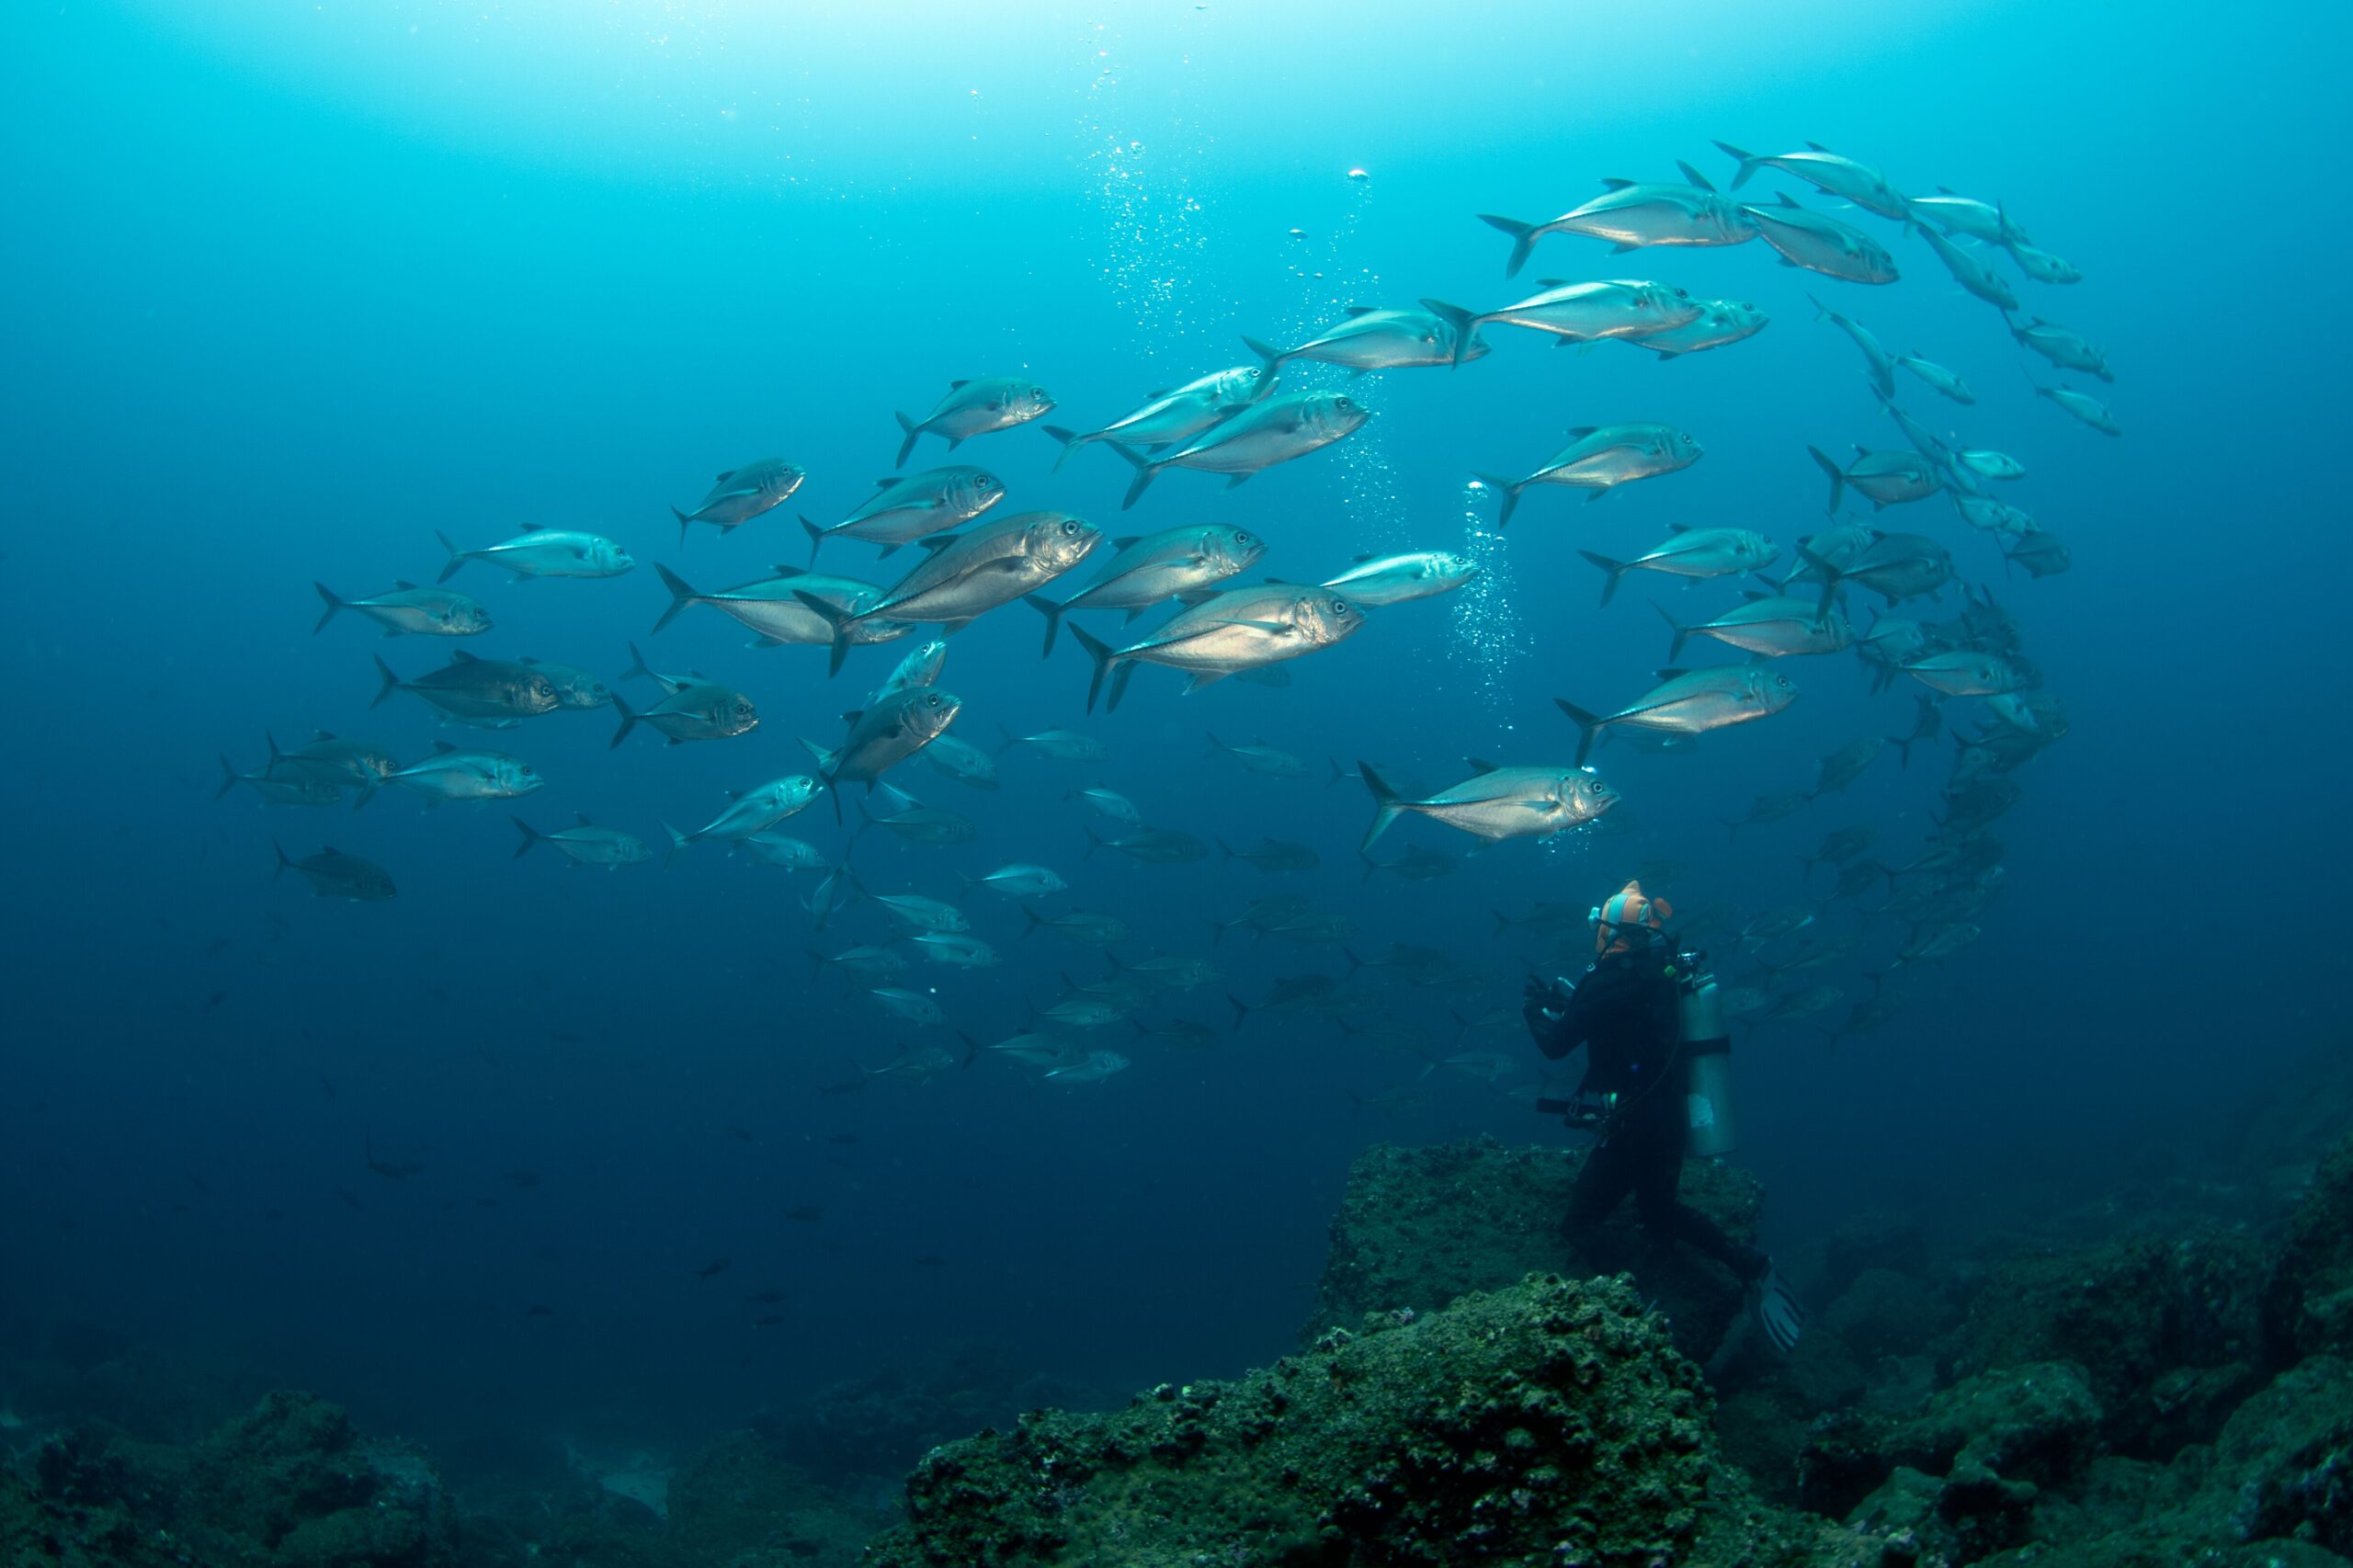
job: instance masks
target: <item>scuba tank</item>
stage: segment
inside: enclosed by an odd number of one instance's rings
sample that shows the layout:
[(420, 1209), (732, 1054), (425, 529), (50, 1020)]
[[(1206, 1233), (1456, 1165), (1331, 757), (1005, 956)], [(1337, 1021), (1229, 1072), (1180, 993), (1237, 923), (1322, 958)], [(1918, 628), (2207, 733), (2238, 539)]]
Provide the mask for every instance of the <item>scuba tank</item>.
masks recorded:
[(1712, 973), (1702, 971), (1703, 954), (1688, 953), (1678, 956), (1678, 1002), (1680, 1049), (1688, 1068), (1688, 1123), (1687, 1155), (1697, 1158), (1721, 1158), (1735, 1147), (1735, 1130), (1732, 1112), (1731, 1041), (1723, 1020), (1719, 988)]

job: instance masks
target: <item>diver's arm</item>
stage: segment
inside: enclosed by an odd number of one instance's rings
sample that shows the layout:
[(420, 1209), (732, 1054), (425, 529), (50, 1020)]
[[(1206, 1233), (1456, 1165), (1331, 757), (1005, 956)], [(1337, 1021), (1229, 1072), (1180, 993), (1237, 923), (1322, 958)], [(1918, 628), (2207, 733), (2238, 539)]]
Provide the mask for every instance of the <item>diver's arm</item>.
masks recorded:
[(1585, 1043), (1590, 1029), (1590, 1010), (1577, 989), (1563, 990), (1558, 983), (1545, 983), (1530, 978), (1522, 1012), (1537, 1046), (1548, 1059), (1558, 1060), (1570, 1054)]

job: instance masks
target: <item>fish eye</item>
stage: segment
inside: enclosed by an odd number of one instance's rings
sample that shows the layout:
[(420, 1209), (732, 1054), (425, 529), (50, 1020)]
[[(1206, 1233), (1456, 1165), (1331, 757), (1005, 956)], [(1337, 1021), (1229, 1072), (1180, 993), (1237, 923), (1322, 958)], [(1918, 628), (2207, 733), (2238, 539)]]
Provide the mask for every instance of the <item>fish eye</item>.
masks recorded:
[(997, 482), (993, 476), (985, 472), (981, 472), (975, 475), (975, 483), (983, 487), (994, 487)]
[(1350, 613), (1350, 607), (1344, 601), (1336, 599), (1331, 602), (1332, 614), (1340, 617), (1345, 617)]
[(1062, 527), (1062, 531), (1067, 536), (1075, 536), (1079, 530), (1079, 524), (1074, 520), (1065, 520)]

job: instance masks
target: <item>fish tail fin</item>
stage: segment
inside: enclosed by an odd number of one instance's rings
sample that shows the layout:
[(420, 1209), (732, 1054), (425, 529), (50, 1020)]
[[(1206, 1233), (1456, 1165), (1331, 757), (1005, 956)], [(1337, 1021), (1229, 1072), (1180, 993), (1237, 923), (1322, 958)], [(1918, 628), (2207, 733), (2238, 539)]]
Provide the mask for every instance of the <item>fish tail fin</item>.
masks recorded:
[(1509, 278), (1518, 275), (1529, 258), (1536, 237), (1534, 225), (1499, 215), (1483, 213), (1478, 215), (1482, 222), (1512, 237), (1513, 244), (1504, 275)]
[(281, 845), (273, 837), (271, 841), (276, 861), (272, 876), (274, 881), (284, 870), (295, 864), (286, 854)]
[(216, 801), (228, 795), (242, 779), (225, 754), (220, 754), (219, 758), (222, 772), (222, 783), (216, 788), (215, 798)]
[(1261, 385), (1271, 387), (1281, 369), (1290, 356), (1287, 353), (1248, 335), (1243, 335), (1243, 341), (1249, 351), (1259, 358), (1263, 364)]
[(1375, 812), (1359, 845), (1359, 855), (1365, 854), (1378, 839), (1407, 809), (1398, 792), (1381, 778), (1371, 765), (1360, 759), (1358, 764), (1358, 774), (1374, 801)]
[(513, 852), (514, 858), (522, 858), (546, 836), (534, 829), (519, 816), (510, 816), (510, 820), (521, 834), (521, 841)]
[(325, 608), (314, 625), (313, 635), (318, 635), (337, 613), (347, 607), (347, 602), (322, 583), (314, 582), (314, 589), (324, 603)]
[(1884, 738), (1888, 744), (1896, 747), (1899, 753), (1899, 767), (1908, 771), (1909, 750), (1913, 742), (1913, 737), (1900, 737), (1889, 736)]
[(1607, 721), (1560, 698), (1555, 698), (1556, 706), (1579, 728), (1580, 737), (1575, 760), (1576, 765), (1582, 767), (1589, 756), (1597, 734), (1601, 731)]
[(642, 653), (632, 641), (627, 643), (631, 657), (631, 665), (623, 671), (620, 678), (623, 680), (633, 677), (654, 678)]
[[(685, 608), (699, 601), (700, 597), (689, 584), (665, 565), (655, 562), (655, 571), (671, 595), (671, 601), (656, 620), (650, 634), (658, 634)], [(638, 664), (642, 667), (642, 661), (641, 657)]]
[(680, 543), (682, 550), (688, 540), (690, 519), (688, 515), (674, 506), (670, 507), (680, 529)]
[(1490, 912), (1495, 924), (1492, 935), (1499, 937), (1516, 923), (1511, 918), (1501, 912), (1491, 908)]
[(1523, 483), (1492, 474), (1474, 472), (1474, 477), (1502, 497), (1497, 523), (1498, 529), (1507, 526), (1519, 500)]
[(825, 530), (803, 515), (799, 517), (800, 525), (811, 539), (810, 563), (813, 570), (816, 562), (818, 553), (826, 537)]
[(668, 843), (663, 864), (665, 869), (690, 846), (691, 840), (665, 821), (660, 824)]
[(839, 675), (849, 646), (849, 633), (858, 618), (847, 613), (816, 596), (796, 589), (793, 597), (826, 622), (832, 631), (828, 673), (829, 676)]
[(1669, 666), (1679, 665), (1685, 646), (1693, 629), (1677, 621), (1672, 614), (1654, 601), (1652, 606), (1671, 629), (1673, 633), (1668, 662)]
[(1024, 903), (1019, 905), (1025, 920), (1025, 924), (1021, 936), (1026, 938), (1045, 923), (1029, 903)]
[(449, 539), (446, 533), (436, 530), (435, 535), (447, 552), (448, 558), (436, 578), (438, 583), (446, 583), (462, 568), (470, 558), (469, 554)]
[(1843, 579), (1842, 574), (1830, 562), (1802, 542), (1796, 548), (1799, 554), (1807, 563), (1823, 573), (1824, 581), (1817, 615), (1818, 624), (1826, 622)]
[(1434, 298), (1423, 298), (1418, 302), (1427, 310), (1449, 323), (1454, 331), (1453, 363), (1458, 369), (1478, 327), (1479, 319), (1475, 313), (1462, 307)]
[[(1044, 617), (1046, 623), (1041, 657), (1050, 655), (1056, 640), (1064, 606), (1047, 599), (1040, 593), (1024, 596), (1024, 602), (1029, 604)], [(1008, 743), (1012, 739), (1008, 733)]]
[(1836, 513), (1846, 487), (1845, 472), (1829, 456), (1817, 448), (1809, 446), (1808, 451), (1829, 478), (1831, 483), (1830, 496), (1825, 507), (1826, 513), (1833, 515)]
[(1605, 573), (1605, 581), (1599, 603), (1602, 608), (1607, 608), (1620, 585), (1624, 573), (1628, 568), (1627, 563), (1592, 551), (1579, 550), (1579, 555)]
[(1117, 655), (1110, 647), (1082, 628), (1074, 625), (1070, 629), (1073, 637), (1088, 655), (1093, 665), (1086, 706), (1088, 713), (1093, 711), (1106, 676), (1111, 670)]
[(1043, 432), (1057, 443), (1059, 450), (1050, 473), (1058, 473), (1076, 447), (1085, 443), (1091, 437), (1060, 426), (1045, 425), (1040, 426)]
[(1237, 1032), (1253, 1010), (1250, 1005), (1229, 994), (1228, 1000), (1233, 1011), (1233, 1031)]
[(1091, 824), (1081, 824), (1088, 841), (1088, 847), (1082, 852), (1082, 859), (1091, 859), (1098, 849), (1104, 846), (1108, 841), (1096, 832)]
[(1159, 465), (1140, 452), (1122, 443), (1107, 439), (1104, 443), (1135, 468), (1136, 473), (1122, 500), (1121, 510), (1130, 509), (1141, 496), (1157, 473)]
[(380, 687), (369, 706), (371, 710), (378, 706), (402, 685), (400, 678), (380, 655), (375, 655), (375, 662), (380, 674)]
[(618, 730), (608, 744), (608, 749), (617, 748), (625, 739), (638, 722), (638, 715), (627, 704), (624, 699), (617, 691), (612, 694), (611, 701), (620, 719)]
[(1722, 152), (1735, 160), (1737, 166), (1729, 188), (1736, 190), (1753, 175), (1760, 165), (1760, 160), (1755, 155), (1726, 142), (1715, 141), (1713, 144)]
[(903, 439), (893, 468), (903, 468), (915, 446), (921, 428), (920, 425), (903, 413), (894, 413), (894, 417), (903, 432)]

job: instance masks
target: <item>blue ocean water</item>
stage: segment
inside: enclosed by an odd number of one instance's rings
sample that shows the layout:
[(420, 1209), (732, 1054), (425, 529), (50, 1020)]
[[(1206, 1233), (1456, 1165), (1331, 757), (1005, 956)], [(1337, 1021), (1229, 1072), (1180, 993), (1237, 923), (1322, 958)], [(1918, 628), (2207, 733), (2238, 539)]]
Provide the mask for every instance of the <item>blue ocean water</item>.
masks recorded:
[[(396, 791), (358, 812), (214, 801), (215, 758), (327, 729), (393, 749), (405, 761), (448, 733), (526, 756), (550, 781), (514, 809), (543, 829), (582, 812), (656, 842), (725, 791), (801, 769), (800, 735), (833, 743), (904, 645), (857, 650), (829, 682), (821, 650), (749, 649), (701, 608), (647, 634), (665, 599), (651, 563), (712, 588), (763, 576), (807, 545), (791, 517), (830, 521), (891, 470), (895, 409), (921, 416), (952, 379), (1023, 374), (1082, 429), (1154, 390), (1244, 359), (1239, 335), (1294, 342), (1352, 305), (1516, 299), (1503, 239), (1472, 216), (1545, 216), (1685, 158), (1725, 184), (1719, 138), (1763, 151), (1816, 139), (1886, 171), (1994, 198), (2082, 270), (2068, 287), (2020, 283), (2029, 310), (2080, 328), (2108, 350), (2124, 437), (2109, 439), (2037, 401), (1998, 316), (1894, 224), (1845, 210), (1898, 255), (1903, 282), (1879, 290), (1775, 267), (1764, 245), (1614, 255), (1574, 235), (1545, 239), (1528, 278), (1650, 278), (1756, 303), (1773, 324), (1751, 341), (1673, 361), (1490, 326), (1493, 353), (1461, 369), (1402, 369), (1344, 383), (1375, 413), (1351, 439), (1233, 489), (1174, 471), (1123, 514), (1113, 454), (991, 434), (959, 450), (1006, 477), (1007, 507), (1057, 506), (1108, 534), (1223, 521), (1273, 546), (1262, 570), (1314, 581), (1354, 554), (1467, 549), (1488, 568), (1455, 598), (1386, 608), (1286, 687), (1141, 675), (1117, 713), (1086, 714), (1086, 661), (1068, 640), (1042, 663), (1039, 621), (1008, 606), (951, 640), (956, 734), (1081, 728), (1111, 750), (1101, 766), (1002, 758), (1004, 788), (982, 795), (913, 764), (893, 778), (970, 814), (977, 843), (858, 841), (874, 889), (958, 896), (956, 880), (1015, 859), (1055, 867), (1133, 943), (1212, 958), (1224, 977), (1167, 1008), (1221, 1028), (1279, 976), (1340, 972), (1338, 949), (1226, 938), (1210, 926), (1267, 892), (1306, 892), (1359, 926), (1354, 951), (1431, 943), (1489, 972), (1483, 990), (1425, 994), (1368, 983), (1437, 1053), (1454, 1049), (1452, 1016), (1515, 1006), (1529, 959), (1562, 960), (1488, 912), (1557, 899), (1582, 907), (1649, 858), (1689, 869), (1663, 888), (1747, 912), (1819, 894), (1795, 857), (1848, 821), (1900, 855), (1929, 833), (1944, 758), (1889, 755), (1844, 794), (1733, 838), (1717, 824), (1859, 735), (1903, 733), (1903, 687), (1876, 695), (1852, 658), (1789, 660), (1803, 696), (1773, 721), (1710, 737), (1690, 756), (1597, 755), (1631, 830), (1503, 846), (1427, 883), (1359, 879), (1369, 800), (1328, 758), (1445, 783), (1472, 756), (1565, 762), (1576, 743), (1552, 699), (1630, 700), (1667, 660), (1654, 598), (1688, 619), (1733, 602), (1726, 585), (1630, 585), (1606, 611), (1579, 549), (1631, 553), (1670, 524), (1755, 528), (1783, 544), (1822, 525), (1824, 487), (1807, 446), (1896, 446), (1851, 345), (1813, 316), (1807, 291), (1962, 373), (1973, 407), (1906, 387), (1906, 407), (2029, 470), (2005, 495), (2070, 546), (2074, 569), (2040, 581), (2006, 571), (1940, 501), (1890, 516), (1937, 536), (2015, 615), (2073, 733), (2018, 775), (2006, 891), (1950, 961), (1911, 974), (1898, 1020), (1832, 1049), (1812, 1027), (1759, 1030), (1739, 1049), (1745, 1147), (1768, 1184), (1769, 1236), (1813, 1235), (1888, 1194), (1997, 1203), (2343, 1040), (2346, 863), (2333, 474), (2347, 331), (2318, 259), (2341, 251), (2324, 66), (2347, 40), (2340, 12), (2312, 6), (2163, 9), (2131, 27), (2095, 6), (64, 6), (21, 19), (5, 71), (10, 691), (0, 1326), (29, 1336), (63, 1318), (326, 1391), (377, 1425), (434, 1436), (489, 1427), (607, 1429), (665, 1441), (964, 1340), (1118, 1389), (1266, 1361), (1290, 1346), (1322, 1262), (1323, 1233), (1354, 1152), (1377, 1140), (1557, 1136), (1528, 1106), (1315, 1018), (1256, 1018), (1200, 1051), (1110, 1033), (1134, 1061), (1077, 1089), (991, 1060), (918, 1085), (824, 1091), (946, 1031), (901, 1026), (805, 953), (893, 928), (870, 904), (814, 933), (813, 879), (692, 849), (667, 869), (515, 858), (504, 804), (425, 810)], [(610, 714), (558, 713), (506, 736), (445, 731), (406, 697), (370, 711), (377, 652), (404, 676), (443, 658), (345, 616), (314, 636), (316, 579), (353, 596), (431, 578), (440, 529), (470, 545), (535, 523), (610, 535), (640, 565), (603, 582), (455, 584), (497, 619), (470, 647), (584, 665), (610, 680), (635, 640), (662, 670), (699, 670), (744, 687), (764, 721), (744, 739), (609, 749)], [(1472, 472), (1527, 472), (1577, 425), (1661, 419), (1694, 432), (1704, 460), (1594, 503), (1532, 491), (1506, 534)], [(1003, 966), (916, 968), (983, 1043), (1102, 966), (1009, 904), (963, 899)], [(1150, 822), (1236, 845), (1268, 835), (1313, 845), (1317, 870), (1086, 858), (1083, 786), (1131, 795)], [(788, 506), (680, 545), (670, 506), (757, 455), (809, 472)], [(274, 877), (271, 840), (381, 864), (400, 895), (350, 904)], [(1302, 781), (1205, 756), (1205, 735), (1266, 742), (1313, 765)], [(1904, 935), (1899, 923), (1826, 978), (1857, 997)], [(822, 805), (790, 829), (837, 853), (847, 841)], [(1383, 842), (1461, 851), (1468, 843), (1419, 822)], [(847, 542), (826, 563), (889, 581)]]

